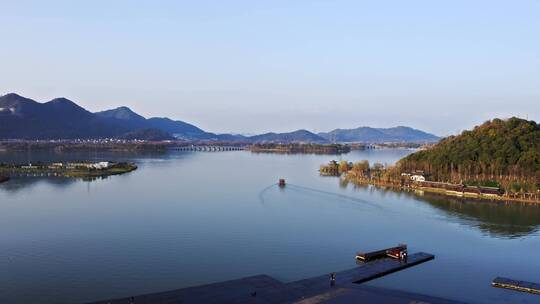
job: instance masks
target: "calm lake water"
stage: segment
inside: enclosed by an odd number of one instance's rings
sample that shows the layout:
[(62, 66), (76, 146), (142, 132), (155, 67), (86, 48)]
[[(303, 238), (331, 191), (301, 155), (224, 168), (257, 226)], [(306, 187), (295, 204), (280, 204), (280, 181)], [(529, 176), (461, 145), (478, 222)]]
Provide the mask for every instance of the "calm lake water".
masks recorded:
[[(489, 284), (496, 275), (540, 283), (540, 206), (466, 201), (431, 195), (419, 196), (345, 184), (335, 177), (319, 177), (318, 166), (332, 159), (363, 160), (391, 163), (411, 152), (407, 150), (352, 151), (343, 156), (258, 154), (247, 152), (178, 152), (155, 155), (126, 155), (93, 153), (65, 154), (24, 153), (11, 154), (0, 153), (0, 160), (30, 161), (57, 159), (126, 159), (135, 161), (140, 167), (136, 172), (91, 182), (58, 178), (35, 178), (15, 179), (0, 185), (0, 303), (73, 303), (159, 291), (265, 273), (285, 282), (355, 267), (354, 255), (357, 250), (367, 250), (407, 243), (411, 252), (423, 251), (436, 254), (435, 260), (366, 284), (422, 293), (475, 303), (539, 303), (540, 297), (493, 288)], [(285, 178), (289, 184), (283, 190), (276, 186), (277, 178)]]

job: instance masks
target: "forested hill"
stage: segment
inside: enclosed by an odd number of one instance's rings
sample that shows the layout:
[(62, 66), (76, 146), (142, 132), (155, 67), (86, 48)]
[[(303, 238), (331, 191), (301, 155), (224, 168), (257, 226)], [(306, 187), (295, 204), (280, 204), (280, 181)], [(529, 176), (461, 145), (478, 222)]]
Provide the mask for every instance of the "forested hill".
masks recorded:
[(459, 182), (464, 181), (497, 181), (507, 189), (509, 185), (516, 190), (534, 192), (539, 189), (540, 175), (540, 125), (535, 122), (513, 117), (505, 120), (497, 119), (486, 122), (470, 131), (465, 131), (460, 135), (447, 137), (430, 149), (414, 153), (403, 159), (397, 164), (402, 171), (423, 170), (431, 174), (430, 179), (441, 181)]

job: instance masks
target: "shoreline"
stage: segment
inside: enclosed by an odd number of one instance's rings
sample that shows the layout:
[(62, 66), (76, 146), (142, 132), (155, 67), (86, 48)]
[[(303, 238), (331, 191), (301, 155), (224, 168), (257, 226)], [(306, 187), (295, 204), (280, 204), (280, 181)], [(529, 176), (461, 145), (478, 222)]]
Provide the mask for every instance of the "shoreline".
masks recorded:
[(40, 141), (3, 142), (0, 141), (0, 153), (26, 152), (29, 151), (49, 151), (57, 153), (82, 152), (92, 151), (93, 152), (118, 152), (122, 153), (131, 152), (163, 152), (172, 144), (163, 142), (81, 142), (62, 142)]
[(537, 205), (540, 204), (540, 200), (533, 200), (520, 198), (516, 198), (504, 196), (487, 195), (481, 194), (464, 193), (437, 188), (417, 186), (414, 185), (410, 186), (405, 186), (395, 183), (383, 181), (379, 181), (372, 179), (351, 178), (346, 175), (344, 177), (332, 175), (321, 174), (321, 176), (333, 176), (344, 179), (349, 182), (356, 185), (370, 185), (380, 187), (392, 188), (394, 190), (401, 192), (405, 191), (409, 193), (413, 192), (416, 196), (422, 196), (424, 191), (425, 192), (436, 194), (442, 196), (446, 196), (473, 200), (508, 203), (513, 203), (517, 202)]
[(79, 178), (94, 178), (105, 177), (124, 174), (137, 170), (138, 167), (133, 163), (124, 162), (126, 163), (112, 163), (105, 168), (91, 168), (92, 164), (88, 163), (79, 163), (75, 165), (66, 164), (65, 166), (58, 166), (55, 164), (42, 164), (35, 166), (26, 166), (16, 165), (0, 166), (0, 175), (5, 177), (8, 179), (2, 180), (0, 178), (0, 182), (7, 182), (12, 177), (52, 177)]
[(269, 143), (267, 144), (254, 144), (248, 147), (248, 150), (254, 153), (265, 153), (288, 154), (320, 154), (337, 155), (349, 153), (351, 151), (351, 147), (346, 145), (338, 144), (277, 144)]

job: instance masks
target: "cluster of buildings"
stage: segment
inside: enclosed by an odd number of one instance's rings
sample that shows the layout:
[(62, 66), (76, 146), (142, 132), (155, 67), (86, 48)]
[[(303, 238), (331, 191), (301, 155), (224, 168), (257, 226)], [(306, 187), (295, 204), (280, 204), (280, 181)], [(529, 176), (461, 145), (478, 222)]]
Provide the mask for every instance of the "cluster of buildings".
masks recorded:
[(106, 161), (101, 161), (103, 162), (89, 163), (73, 163), (69, 162), (64, 164), (65, 163), (58, 162), (60, 163), (53, 163), (48, 167), (51, 169), (77, 169), (81, 168), (90, 169), (102, 170), (107, 169), (111, 166), (111, 163)]
[(96, 163), (88, 162), (66, 162), (68, 163), (58, 162), (52, 163), (48, 165), (39, 162), (36, 164), (30, 163), (23, 165), (16, 165), (16, 167), (23, 169), (42, 169), (46, 168), (51, 169), (93, 169), (102, 170), (110, 168), (114, 164), (105, 160), (100, 162), (94, 162)]
[(401, 173), (402, 178), (406, 178), (415, 184), (421, 187), (439, 189), (443, 190), (449, 194), (463, 195), (467, 194), (485, 196), (499, 196), (503, 195), (504, 191), (497, 187), (475, 186), (470, 186), (462, 184), (463, 183), (457, 184), (443, 182), (427, 181), (423, 173), (419, 171), (414, 173)]

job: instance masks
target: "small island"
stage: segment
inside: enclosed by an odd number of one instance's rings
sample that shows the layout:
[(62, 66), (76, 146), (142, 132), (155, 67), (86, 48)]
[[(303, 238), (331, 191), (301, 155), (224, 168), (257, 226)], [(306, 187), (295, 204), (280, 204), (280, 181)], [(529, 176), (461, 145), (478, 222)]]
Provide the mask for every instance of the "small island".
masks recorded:
[(289, 154), (298, 153), (323, 154), (338, 154), (347, 153), (351, 151), (351, 147), (347, 145), (337, 144), (325, 144), (303, 143), (291, 143), (287, 144), (273, 143), (263, 143), (259, 144), (255, 144), (249, 147), (250, 152), (275, 153), (285, 153)]
[(393, 187), (401, 189), (424, 191), (456, 196), (486, 199), (540, 203), (540, 126), (534, 122), (516, 118), (511, 118), (506, 120), (495, 119), (462, 134), (448, 137), (430, 148), (413, 153), (397, 162), (395, 166), (387, 166), (380, 164), (371, 165), (366, 161), (352, 163), (344, 161), (339, 162), (333, 161), (326, 165), (321, 166), (319, 171), (321, 175), (341, 176), (348, 181), (358, 184), (368, 184)]
[(129, 162), (118, 162), (102, 161), (100, 162), (60, 162), (48, 163), (40, 162), (24, 164), (8, 164), (4, 163), (0, 164), (0, 176), (4, 177), (6, 182), (11, 177), (37, 177), (54, 176), (72, 178), (92, 178), (103, 177), (122, 174), (136, 170), (137, 166), (133, 163)]

